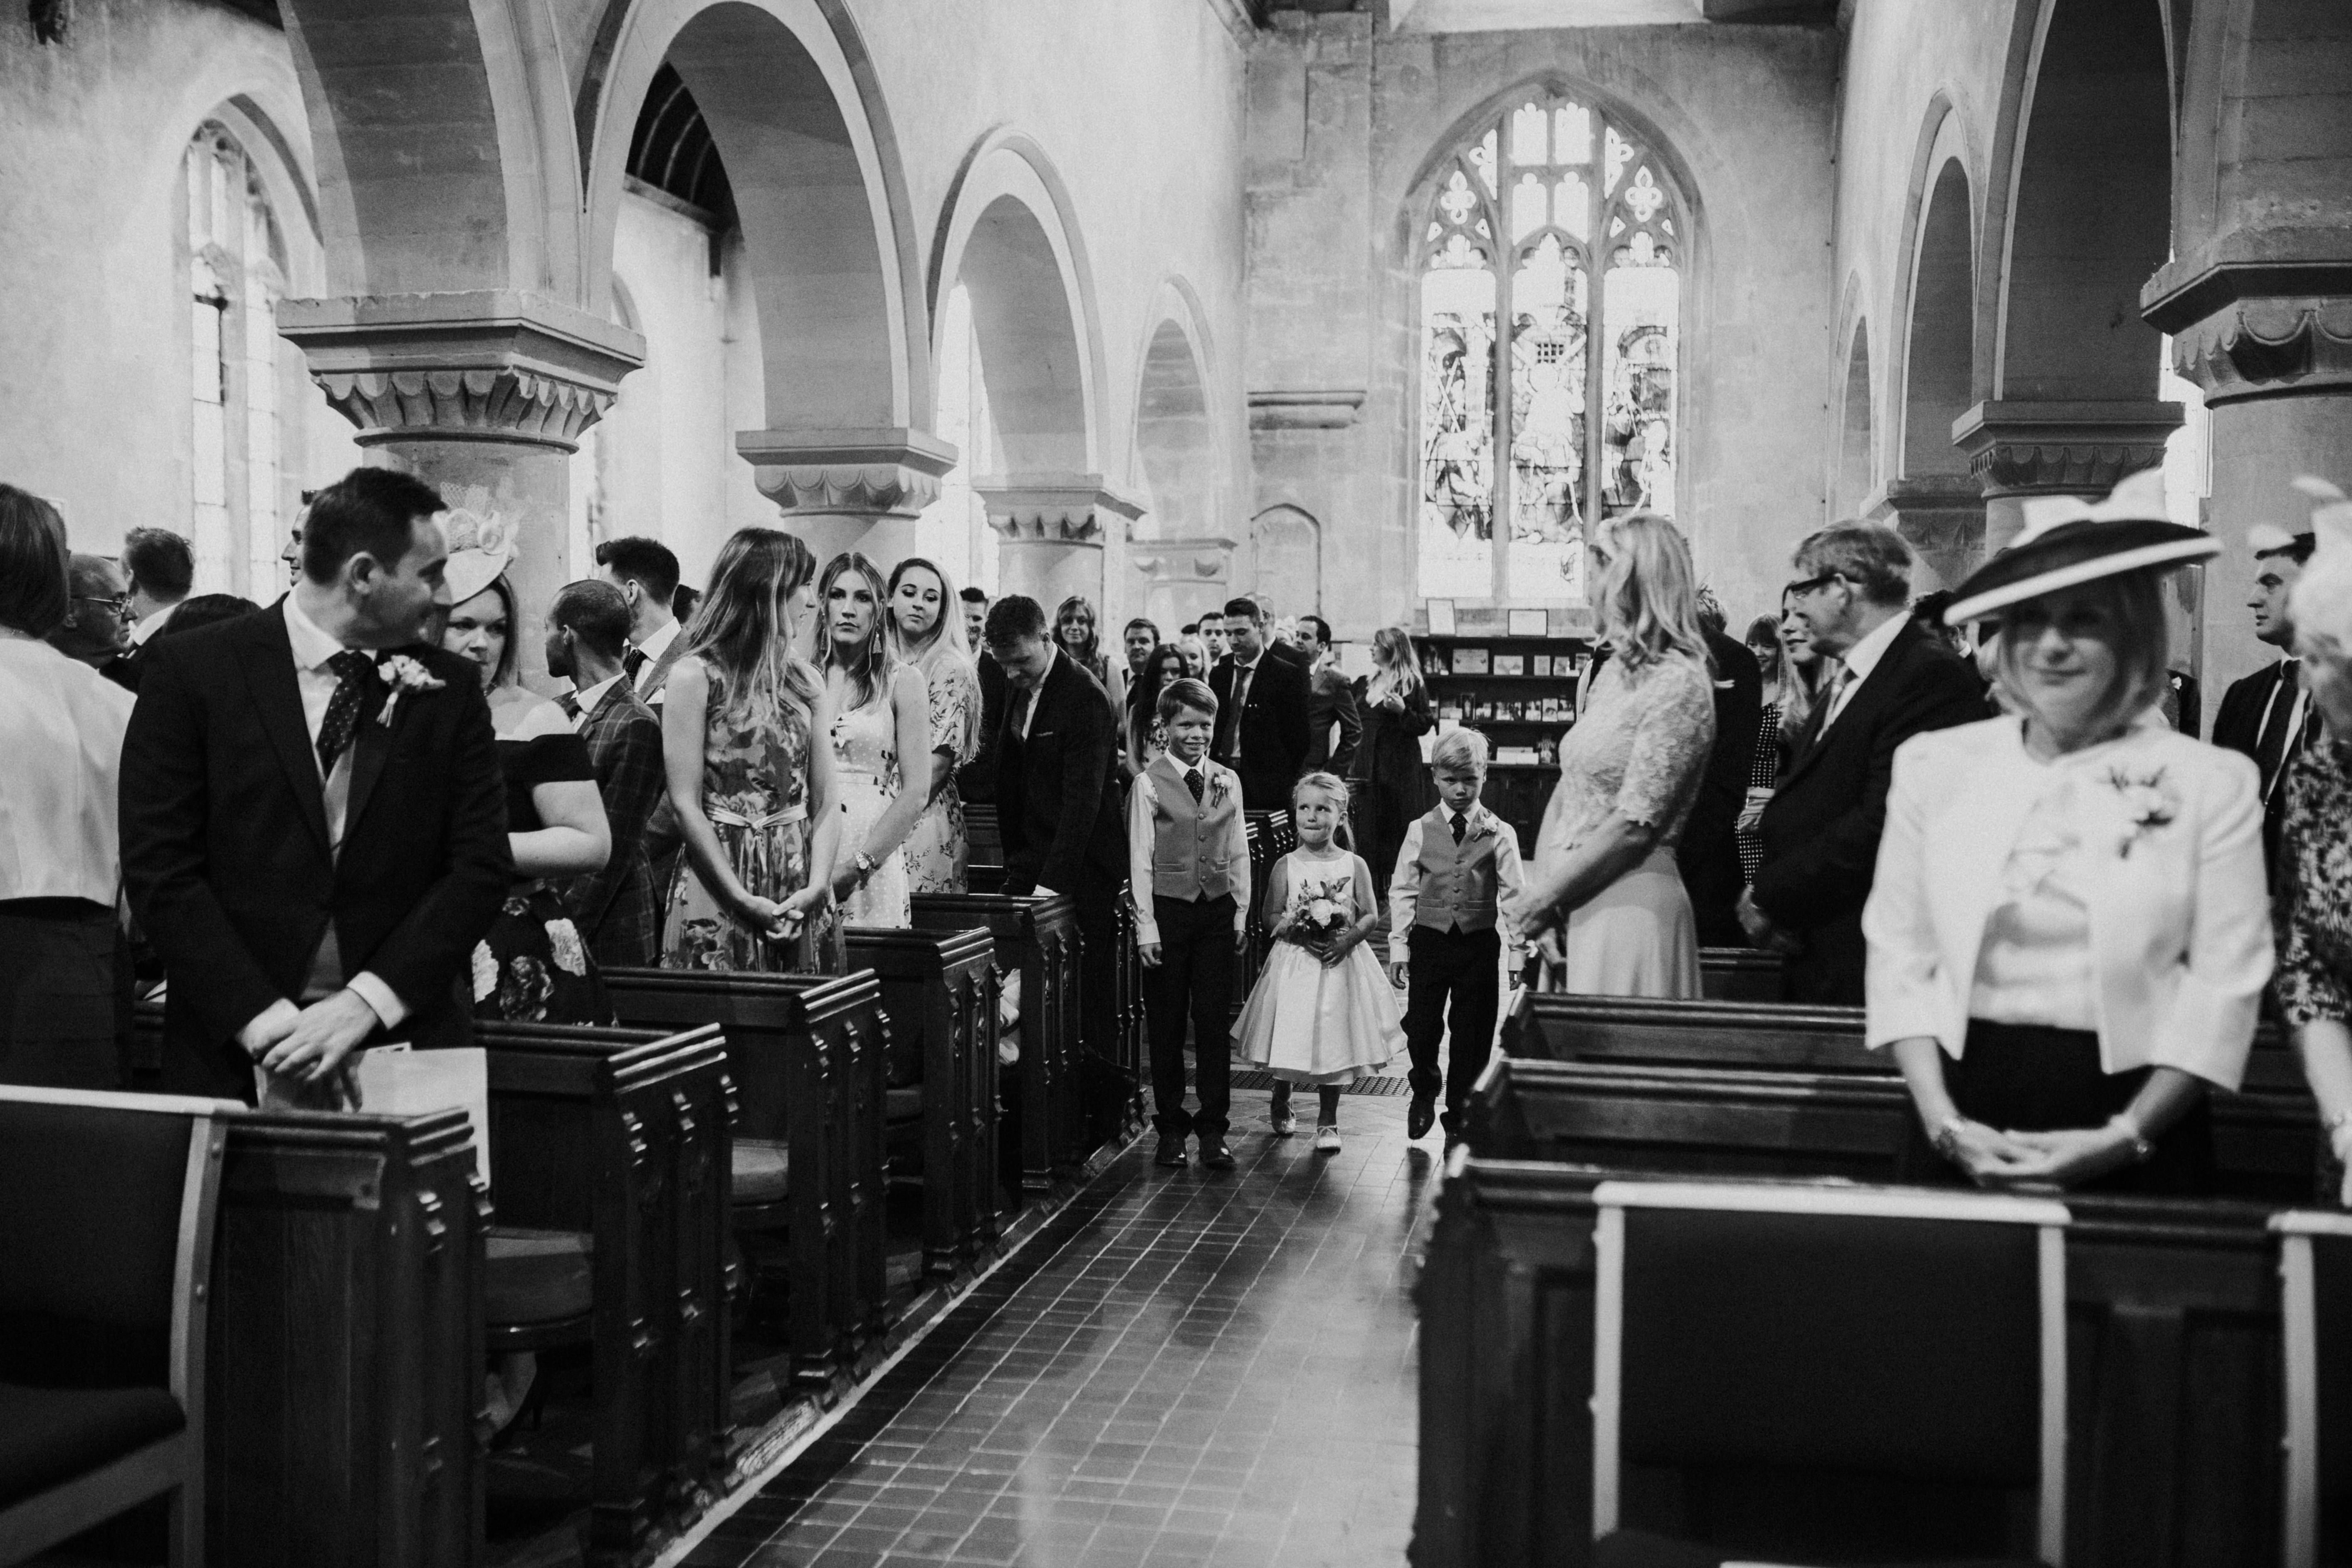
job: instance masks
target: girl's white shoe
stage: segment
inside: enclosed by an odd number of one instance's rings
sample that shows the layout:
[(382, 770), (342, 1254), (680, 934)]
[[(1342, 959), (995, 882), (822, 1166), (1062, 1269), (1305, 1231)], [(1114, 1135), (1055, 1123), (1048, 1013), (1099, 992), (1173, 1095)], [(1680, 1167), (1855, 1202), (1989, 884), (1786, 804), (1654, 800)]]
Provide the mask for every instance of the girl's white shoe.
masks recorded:
[(1335, 1123), (1319, 1124), (1315, 1134), (1314, 1148), (1318, 1152), (1337, 1152), (1341, 1147), (1340, 1131)]

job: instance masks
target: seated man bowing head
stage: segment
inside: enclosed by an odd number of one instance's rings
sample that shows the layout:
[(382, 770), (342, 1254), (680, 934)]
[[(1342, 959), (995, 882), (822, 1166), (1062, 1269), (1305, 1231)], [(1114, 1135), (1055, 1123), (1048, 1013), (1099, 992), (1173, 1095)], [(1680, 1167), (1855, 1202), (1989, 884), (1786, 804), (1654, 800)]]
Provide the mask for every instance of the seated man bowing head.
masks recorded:
[(449, 607), (441, 496), (410, 475), (363, 467), (317, 495), (305, 525), (301, 574), (279, 606), (160, 643), (152, 652), (125, 742), (121, 788), (123, 869), (133, 909), (163, 961), (168, 978), (163, 1085), (177, 1092), (254, 1100), (255, 1068), (314, 1084), (336, 1070), (357, 1046), (399, 1038), (423, 1048), (465, 1044), (471, 1037), (464, 978), (470, 952), (499, 910), (512, 877), (499, 768), (490, 715), (473, 665), (428, 644), (428, 621)]

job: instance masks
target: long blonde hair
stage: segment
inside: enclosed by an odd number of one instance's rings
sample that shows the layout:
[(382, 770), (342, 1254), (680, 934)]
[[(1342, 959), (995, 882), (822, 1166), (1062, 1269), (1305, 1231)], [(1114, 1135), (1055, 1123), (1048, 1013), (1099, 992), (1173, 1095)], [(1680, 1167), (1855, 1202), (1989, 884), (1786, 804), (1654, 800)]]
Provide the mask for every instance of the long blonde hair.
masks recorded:
[(820, 629), (818, 665), (822, 671), (842, 668), (852, 701), (846, 705), (851, 710), (866, 706), (889, 681), (898, 663), (891, 650), (887, 598), (884, 577), (870, 560), (858, 552), (844, 552), (827, 563), (818, 584), (818, 613), (822, 618), (834, 586), (843, 575), (855, 572), (866, 581), (874, 602), (874, 623), (852, 656), (842, 655), (827, 628)]
[[(901, 560), (890, 573), (886, 587), (885, 609), (890, 647), (899, 659), (924, 668), (942, 650), (954, 653), (970, 663), (971, 655), (966, 642), (961, 602), (956, 583), (944, 569), (929, 558), (911, 556)], [(906, 638), (894, 614), (887, 613), (889, 600), (894, 600), (897, 588), (910, 571), (919, 569), (929, 572), (940, 584), (942, 596), (940, 612), (930, 632), (919, 642)]]
[(1408, 630), (1400, 626), (1378, 627), (1371, 639), (1371, 651), (1376, 668), (1390, 675), (1401, 692), (1422, 690), (1424, 681)]
[(1696, 573), (1685, 541), (1670, 521), (1654, 512), (1638, 511), (1600, 521), (1593, 538), (1606, 562), (1594, 600), (1602, 636), (1612, 645), (1613, 654), (1629, 670), (1643, 668), (1675, 652), (1712, 667), (1697, 613)]
[(815, 560), (804, 542), (780, 530), (747, 526), (730, 537), (719, 552), (707, 590), (685, 632), (686, 653), (701, 661), (720, 695), (721, 711), (739, 726), (771, 731), (782, 728), (788, 717), (808, 729), (820, 687), (814, 669), (791, 653), (788, 606), (814, 573)]

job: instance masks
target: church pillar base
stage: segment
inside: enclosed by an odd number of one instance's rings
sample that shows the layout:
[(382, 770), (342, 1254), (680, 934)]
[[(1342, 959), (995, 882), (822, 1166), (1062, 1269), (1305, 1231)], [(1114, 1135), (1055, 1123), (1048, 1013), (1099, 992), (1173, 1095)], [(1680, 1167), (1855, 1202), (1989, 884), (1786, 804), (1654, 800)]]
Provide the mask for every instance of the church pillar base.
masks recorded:
[(1035, 473), (998, 476), (974, 481), (973, 489), (982, 498), (990, 525), (1002, 536), (999, 574), (1001, 595), (1024, 595), (1038, 601), (1050, 618), (1062, 600), (1075, 594), (1087, 597), (1096, 607), (1106, 647), (1115, 642), (1116, 628), (1106, 626), (1106, 547), (1142, 513), (1140, 505), (1108, 488), (1099, 474)]
[(916, 549), (917, 515), (939, 495), (940, 479), (955, 466), (957, 449), (924, 432), (902, 428), (853, 430), (743, 432), (737, 437), (738, 452), (753, 466), (756, 485), (781, 510), (782, 526), (804, 540), (822, 566), (843, 552), (861, 552), (886, 574)]

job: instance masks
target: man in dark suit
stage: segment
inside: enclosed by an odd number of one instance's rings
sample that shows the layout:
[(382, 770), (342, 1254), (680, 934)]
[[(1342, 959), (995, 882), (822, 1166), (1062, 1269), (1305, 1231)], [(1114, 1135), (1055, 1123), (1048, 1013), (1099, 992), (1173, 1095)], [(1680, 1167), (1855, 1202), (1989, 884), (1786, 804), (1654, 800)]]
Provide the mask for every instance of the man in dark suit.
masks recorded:
[[(1307, 770), (1324, 770), (1347, 778), (1361, 735), (1361, 721), (1351, 684), (1328, 661), (1333, 640), (1328, 624), (1319, 616), (1308, 615), (1298, 617), (1302, 651), (1307, 654), (1310, 674), (1308, 751), (1303, 764)], [(1338, 734), (1336, 744), (1331, 734), (1336, 724)]]
[(958, 793), (966, 803), (992, 803), (995, 799), (996, 740), (1003, 717), (1007, 687), (1003, 670), (986, 649), (985, 621), (990, 604), (984, 590), (967, 585), (959, 594), (965, 622), (967, 645), (971, 650), (982, 701), (980, 739), (972, 760), (958, 772)]
[(1004, 713), (997, 738), (995, 794), (1006, 867), (1004, 891), (1013, 894), (1070, 894), (1083, 932), (1079, 1009), (1083, 1039), (1103, 1058), (1116, 1060), (1117, 896), (1129, 870), (1120, 775), (1114, 761), (1118, 742), (1118, 718), (1107, 693), (1087, 671), (1054, 647), (1041, 605), (1017, 594), (999, 600), (987, 614), (984, 640), (1007, 685)]
[(513, 875), (496, 739), (474, 665), (422, 642), (431, 613), (448, 605), (441, 497), (410, 475), (363, 467), (320, 494), (306, 523), (303, 577), (277, 607), (162, 641), (152, 651), (124, 743), (119, 795), (122, 863), (132, 907), (168, 973), (163, 1085), (173, 1091), (253, 1101), (256, 1063), (279, 1078), (320, 1085), (361, 1045), (402, 1040), (430, 1049), (470, 1041), (468, 956), (501, 905)]
[(622, 664), (630, 622), (629, 607), (620, 591), (605, 581), (585, 579), (561, 589), (549, 614), (545, 657), (550, 675), (570, 679), (575, 689), (558, 700), (587, 744), (610, 829), (612, 851), (601, 870), (571, 879), (562, 895), (577, 926), (600, 966), (649, 966), (656, 963), (659, 930), (656, 893), (646, 849), (646, 826), (665, 789), (661, 722), (631, 688)]
[(126, 533), (121, 562), (127, 579), (124, 618), (128, 623), (129, 648), (102, 672), (135, 692), (142, 674), (146, 644), (167, 626), (192, 591), (194, 563), (192, 546), (184, 537), (160, 528), (137, 528)]
[(2267, 524), (2251, 532), (2258, 573), (2246, 605), (2253, 614), (2255, 637), (2260, 642), (2289, 652), (2288, 656), (2231, 684), (2221, 701), (2211, 731), (2211, 742), (2251, 757), (2260, 769), (2263, 807), (2263, 839), (2266, 868), (2276, 869), (2287, 792), (2284, 781), (2293, 763), (2317, 738), (2321, 721), (2301, 679), (2301, 660), (2291, 654), (2294, 632), (2288, 613), (2288, 595), (2315, 548), (2315, 533), (2291, 534)]
[(1763, 855), (1754, 883), (1738, 902), (1739, 918), (1754, 945), (1783, 953), (1785, 997), (1791, 1002), (1859, 1005), (1864, 1001), (1864, 950), (1860, 914), (1871, 889), (1895, 749), (1916, 733), (1978, 721), (1987, 717), (1975, 675), (1941, 640), (1923, 631), (1906, 611), (1912, 557), (1899, 535), (1883, 526), (1845, 521), (1816, 532), (1800, 545), (1784, 602), (1809, 626), (1817, 650), (1843, 661), (1832, 687), (1823, 694), (1759, 826)]
[(1304, 765), (1308, 748), (1309, 710), (1307, 678), (1295, 653), (1280, 657), (1271, 651), (1267, 623), (1259, 605), (1248, 597), (1235, 597), (1226, 605), (1223, 618), (1232, 650), (1213, 668), (1210, 684), (1220, 703), (1219, 722), (1212, 757), (1241, 774), (1245, 808), (1255, 810), (1287, 809), (1290, 791)]
[(1762, 706), (1760, 668), (1753, 654), (1740, 642), (1728, 637), (1721, 611), (1701, 604), (1701, 626), (1713, 667), (1715, 735), (1698, 793), (1677, 847), (1677, 864), (1693, 907), (1698, 942), (1707, 946), (1739, 946), (1747, 941), (1736, 909), (1746, 879), (1735, 836), (1751, 773)]

